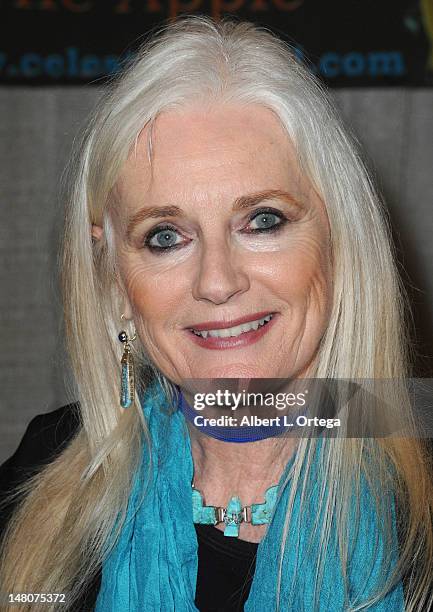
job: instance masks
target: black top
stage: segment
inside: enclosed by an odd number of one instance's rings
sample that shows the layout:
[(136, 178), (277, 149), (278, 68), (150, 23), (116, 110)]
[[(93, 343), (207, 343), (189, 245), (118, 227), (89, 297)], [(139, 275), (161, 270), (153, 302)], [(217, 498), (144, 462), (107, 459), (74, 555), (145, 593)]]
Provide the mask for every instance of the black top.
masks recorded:
[[(205, 612), (241, 612), (249, 593), (254, 572), (257, 544), (226, 536), (219, 530), (210, 525), (195, 525), (198, 539), (198, 571), (195, 603), (198, 609)], [(70, 404), (49, 413), (36, 416), (30, 423), (16, 451), (0, 468), (0, 499), (17, 484), (36, 472), (52, 460), (62, 451), (73, 436), (80, 424), (78, 404)], [(91, 612), (94, 608), (101, 581), (101, 569), (80, 600), (74, 607), (75, 612)], [(0, 537), (14, 509), (14, 503), (4, 508), (0, 506)]]

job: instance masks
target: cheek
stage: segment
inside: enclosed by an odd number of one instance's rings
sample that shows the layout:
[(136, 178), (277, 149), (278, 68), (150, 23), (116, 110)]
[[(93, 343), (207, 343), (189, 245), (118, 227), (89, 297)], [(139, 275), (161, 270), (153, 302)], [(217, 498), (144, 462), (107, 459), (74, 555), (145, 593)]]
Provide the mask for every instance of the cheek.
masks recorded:
[(302, 307), (311, 301), (319, 302), (325, 306), (329, 299), (329, 292), (331, 280), (330, 254), (326, 239), (319, 234), (306, 233), (294, 236), (278, 249), (276, 245), (266, 253), (262, 250), (255, 255), (251, 267), (271, 284), (281, 297), (286, 299), (291, 305)]
[(122, 276), (125, 289), (133, 311), (134, 320), (140, 319), (142, 324), (150, 335), (154, 330), (153, 326), (160, 321), (163, 322), (169, 320), (177, 304), (179, 304), (179, 297), (176, 286), (176, 279), (172, 277), (171, 282), (164, 282), (160, 275), (151, 272), (148, 265), (138, 262), (129, 261), (122, 266)]

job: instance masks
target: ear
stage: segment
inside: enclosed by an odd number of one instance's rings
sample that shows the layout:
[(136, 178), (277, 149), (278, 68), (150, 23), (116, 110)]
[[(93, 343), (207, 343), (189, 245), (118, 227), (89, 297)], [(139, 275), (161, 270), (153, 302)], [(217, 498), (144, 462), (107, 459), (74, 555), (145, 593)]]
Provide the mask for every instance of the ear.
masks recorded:
[(91, 233), (93, 242), (94, 241), (98, 241), (102, 238), (103, 234), (103, 228), (97, 225), (94, 224), (93, 223)]

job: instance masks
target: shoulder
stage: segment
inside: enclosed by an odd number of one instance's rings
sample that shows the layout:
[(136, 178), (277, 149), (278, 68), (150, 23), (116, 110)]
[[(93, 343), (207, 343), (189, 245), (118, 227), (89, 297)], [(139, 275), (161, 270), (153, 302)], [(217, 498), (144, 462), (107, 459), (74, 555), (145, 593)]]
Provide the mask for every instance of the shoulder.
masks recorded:
[(52, 461), (64, 448), (80, 427), (80, 411), (78, 403), (72, 403), (45, 414), (41, 414), (34, 417), (27, 426), (25, 433), (15, 452), (0, 468), (0, 476), (9, 466), (38, 466)]
[(45, 414), (36, 415), (30, 422), (14, 454), (0, 466), (0, 523), (4, 525), (13, 509), (13, 506), (9, 504), (5, 506), (1, 505), (1, 501), (18, 485), (52, 461), (61, 453), (80, 428), (80, 409), (78, 403), (72, 403)]

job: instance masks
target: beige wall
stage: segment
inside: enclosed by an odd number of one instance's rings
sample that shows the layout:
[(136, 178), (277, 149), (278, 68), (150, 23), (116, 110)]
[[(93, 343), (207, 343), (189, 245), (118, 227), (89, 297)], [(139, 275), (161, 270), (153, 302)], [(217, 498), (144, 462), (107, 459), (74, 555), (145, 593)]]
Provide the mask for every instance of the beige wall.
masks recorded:
[[(34, 415), (52, 410), (69, 401), (63, 381), (66, 366), (61, 346), (61, 320), (56, 275), (55, 258), (63, 205), (58, 196), (60, 177), (73, 139), (86, 115), (97, 99), (98, 89), (90, 87), (48, 88), (22, 88), (0, 89), (0, 315), (1, 319), (0, 384), (0, 463), (14, 451), (29, 421)], [(421, 352), (427, 353), (432, 347), (433, 291), (433, 215), (432, 211), (433, 181), (433, 90), (390, 89), (384, 90), (349, 89), (333, 92), (348, 124), (363, 144), (381, 189), (386, 195), (398, 241), (400, 258), (412, 284), (419, 288), (414, 294)]]

